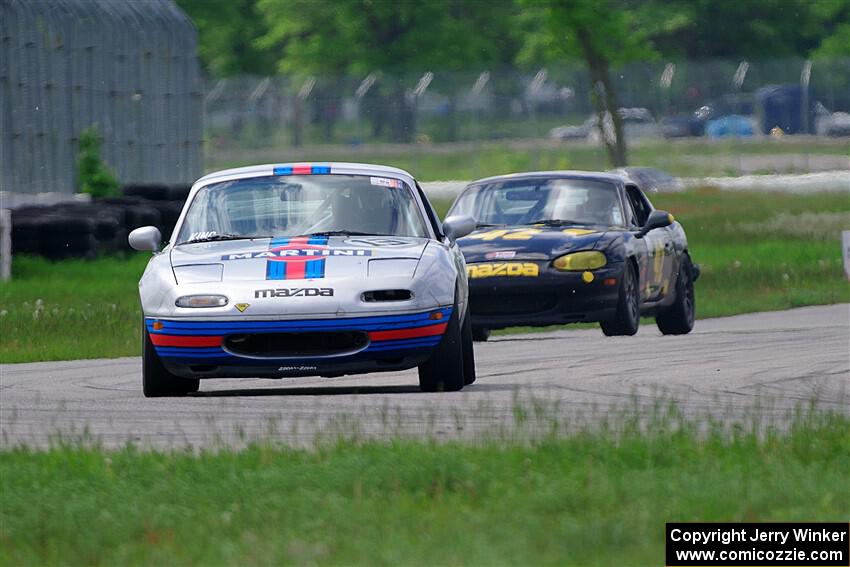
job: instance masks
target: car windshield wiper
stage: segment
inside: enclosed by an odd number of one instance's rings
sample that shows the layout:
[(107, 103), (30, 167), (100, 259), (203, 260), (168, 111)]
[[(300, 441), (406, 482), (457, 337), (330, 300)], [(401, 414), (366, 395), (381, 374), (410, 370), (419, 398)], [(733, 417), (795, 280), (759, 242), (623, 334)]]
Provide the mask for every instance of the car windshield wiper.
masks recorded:
[(504, 224), (492, 223), (476, 223), (476, 228), (483, 228), (494, 227), (505, 226)]
[(273, 238), (270, 236), (258, 235), (252, 236), (225, 234), (218, 234), (185, 241), (179, 244), (190, 244), (207, 242), (236, 240)]
[(389, 236), (391, 235), (357, 231), (343, 230), (331, 230), (329, 231), (325, 231), (315, 232), (304, 235), (305, 236), (313, 237), (314, 236)]
[(539, 219), (541, 220), (532, 221), (526, 224), (541, 224), (545, 226), (561, 226), (570, 225), (585, 224), (578, 221), (565, 219)]

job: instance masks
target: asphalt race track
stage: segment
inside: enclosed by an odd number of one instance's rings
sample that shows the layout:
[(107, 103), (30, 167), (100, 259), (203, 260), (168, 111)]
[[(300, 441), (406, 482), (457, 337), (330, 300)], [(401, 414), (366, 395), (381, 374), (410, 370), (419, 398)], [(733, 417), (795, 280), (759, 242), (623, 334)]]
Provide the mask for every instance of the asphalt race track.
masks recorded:
[(257, 439), (309, 445), (318, 436), (384, 437), (394, 435), (428, 436), (439, 439), (488, 437), (546, 428), (578, 426), (623, 411), (648, 415), (672, 398), (686, 415), (710, 414), (725, 421), (746, 420), (755, 412), (780, 426), (794, 409), (814, 403), (820, 409), (850, 413), (850, 305), (843, 304), (698, 321), (694, 333), (681, 337), (662, 337), (654, 325), (643, 325), (637, 337), (604, 338), (599, 330), (572, 330), (496, 337), (476, 347), (478, 382), (458, 393), (428, 394), (418, 392), (416, 371), (328, 379), (310, 378), (275, 380), (216, 380), (201, 382), (201, 393), (182, 399), (144, 399), (141, 393), (139, 358), (0, 365), (0, 444), (7, 446), (26, 443), (43, 446), (55, 439), (90, 439), (110, 447), (131, 441), (141, 446), (162, 447), (236, 445)]

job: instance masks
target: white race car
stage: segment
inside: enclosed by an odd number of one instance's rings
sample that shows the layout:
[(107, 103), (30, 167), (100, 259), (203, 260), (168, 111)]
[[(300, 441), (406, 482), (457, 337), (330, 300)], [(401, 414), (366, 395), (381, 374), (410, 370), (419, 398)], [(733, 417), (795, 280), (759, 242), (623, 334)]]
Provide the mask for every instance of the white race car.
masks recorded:
[(474, 221), (468, 217), (452, 217), (442, 223), (412, 175), (397, 168), (362, 164), (324, 163), (251, 166), (209, 174), (194, 184), (169, 242), (161, 249), (161, 235), (155, 227), (138, 228), (128, 236), (131, 247), (155, 252), (139, 283), (143, 316), (143, 389), (145, 396), (180, 396), (197, 391), (201, 378), (324, 376), (403, 370), (418, 366), (420, 387), (426, 391), (456, 391), (475, 380), (466, 270), (456, 239), (473, 231)]

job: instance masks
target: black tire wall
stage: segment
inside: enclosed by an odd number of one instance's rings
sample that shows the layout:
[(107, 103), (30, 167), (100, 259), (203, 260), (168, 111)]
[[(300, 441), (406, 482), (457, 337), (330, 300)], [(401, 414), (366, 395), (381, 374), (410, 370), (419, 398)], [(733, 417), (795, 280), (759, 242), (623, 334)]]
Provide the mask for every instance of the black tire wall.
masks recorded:
[(167, 240), (173, 230), (191, 186), (186, 184), (162, 184), (158, 185), (129, 185), (123, 188), (124, 196), (99, 199), (88, 202), (71, 202), (48, 206), (27, 206), (12, 210), (12, 254), (39, 255), (52, 260), (76, 257), (93, 257), (103, 253), (130, 252), (127, 237), (130, 231), (141, 226), (157, 226)]

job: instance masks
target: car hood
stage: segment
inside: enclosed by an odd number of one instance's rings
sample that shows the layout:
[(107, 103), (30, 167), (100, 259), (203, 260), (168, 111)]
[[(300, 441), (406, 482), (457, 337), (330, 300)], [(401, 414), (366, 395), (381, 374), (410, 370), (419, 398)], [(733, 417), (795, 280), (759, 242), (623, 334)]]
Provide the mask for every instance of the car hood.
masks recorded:
[(546, 261), (572, 251), (599, 249), (603, 249), (612, 236), (618, 235), (620, 231), (612, 231), (602, 227), (584, 226), (547, 227), (545, 226), (517, 226), (480, 229), (458, 241), (467, 263), (492, 261), (531, 260)]
[(425, 238), (405, 237), (356, 237), (335, 236), (309, 239), (303, 238), (238, 240), (178, 245), (171, 250), (170, 257), (177, 283), (232, 282), (276, 280), (362, 278), (389, 273), (400, 275), (407, 273), (411, 278), (429, 240)]

